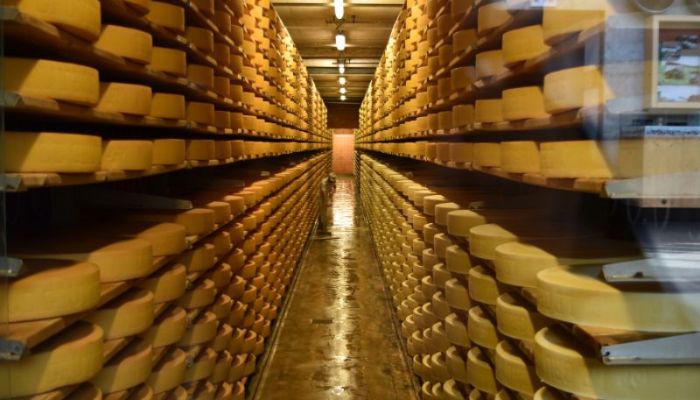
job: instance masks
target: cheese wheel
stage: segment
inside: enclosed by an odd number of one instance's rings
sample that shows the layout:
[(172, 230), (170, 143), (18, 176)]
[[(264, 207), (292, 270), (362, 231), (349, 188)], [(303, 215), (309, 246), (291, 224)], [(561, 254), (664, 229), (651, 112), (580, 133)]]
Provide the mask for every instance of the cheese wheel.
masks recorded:
[(545, 386), (543, 386), (535, 392), (534, 397), (533, 395), (533, 400), (561, 400), (561, 396), (554, 391), (554, 390), (549, 387)]
[(456, 346), (466, 349), (472, 346), (471, 345), (467, 329), (467, 323), (461, 319), (458, 315), (453, 313), (449, 315), (445, 318), (445, 331), (449, 342)]
[(602, 144), (596, 141), (590, 140), (581, 140), (577, 141), (545, 142), (540, 144), (540, 149), (541, 171), (542, 175), (553, 178), (613, 178), (613, 173), (612, 168), (602, 148)]
[(187, 365), (187, 358), (185, 352), (177, 348), (173, 348), (160, 360), (158, 364), (154, 366), (151, 375), (147, 378), (147, 383), (153, 390), (155, 394), (162, 393), (174, 389), (183, 382)]
[(474, 160), (473, 162), (476, 167), (499, 167), (501, 164), (501, 158), (500, 143), (474, 143), (473, 147), (474, 151)]
[(130, 389), (146, 381), (151, 372), (152, 362), (153, 364), (152, 347), (142, 340), (137, 340), (132, 342), (109, 361), (91, 381), (94, 384), (105, 394)]
[(172, 307), (156, 319), (150, 329), (139, 335), (154, 348), (159, 348), (177, 343), (181, 340), (185, 332), (187, 325), (187, 316), (185, 310), (179, 307)]
[(183, 7), (160, 1), (152, 1), (151, 3), (150, 10), (146, 17), (149, 21), (157, 25), (175, 32), (180, 33), (185, 32), (185, 11)]
[(154, 316), (154, 311), (153, 294), (146, 290), (133, 290), (122, 295), (103, 306), (99, 309), (88, 315), (83, 319), (99, 326), (103, 329), (105, 340), (117, 339), (138, 334), (145, 331), (151, 326)]
[[(220, 129), (224, 129), (231, 128), (231, 123), (230, 114), (228, 111), (224, 111), (216, 110), (215, 113), (215, 126)], [(230, 144), (229, 147), (230, 149)]]
[(454, 308), (459, 310), (466, 311), (471, 307), (471, 303), (468, 292), (467, 287), (460, 282), (456, 279), (451, 279), (445, 283), (445, 294), (450, 307)]
[(543, 30), (541, 25), (533, 25), (512, 30), (503, 34), (502, 39), (502, 48), (504, 61), (506, 65), (511, 65), (533, 59), (544, 54), (551, 49), (544, 41)]
[(475, 105), (474, 121), (478, 123), (496, 123), (504, 121), (503, 110), (503, 101), (500, 99), (483, 99), (479, 100), (476, 100)]
[(614, 96), (606, 81), (599, 66), (592, 65), (580, 67), (571, 68), (553, 72), (545, 75), (544, 82), (545, 110), (549, 113), (554, 114), (586, 107), (595, 107), (603, 104)]
[(210, 29), (188, 26), (185, 33), (187, 40), (199, 50), (203, 52), (208, 54), (212, 54), (214, 50), (214, 38), (213, 33)]
[(453, 51), (455, 54), (459, 54), (468, 50), (472, 46), (476, 44), (477, 38), (477, 34), (475, 29), (468, 29), (455, 32), (452, 37), (453, 47)]
[(468, 317), (468, 331), (470, 340), (478, 345), (491, 350), (494, 350), (500, 339), (494, 322), (491, 319), (487, 313), (480, 306), (475, 306), (469, 310)]
[(98, 38), (100, 32), (101, 22), (101, 8), (99, 0), (6, 0), (3, 5), (16, 7), (22, 13), (32, 17), (55, 25), (60, 28), (75, 34), (92, 42)]
[(479, 347), (472, 347), (467, 354), (467, 371), (469, 383), (476, 388), (481, 391), (494, 395), (499, 391), (493, 368)]
[(102, 154), (102, 142), (100, 137), (88, 135), (64, 133), (42, 132), (13, 132), (9, 131), (4, 134), (2, 150), (2, 166), (6, 172), (28, 172), (83, 173), (98, 171)]
[(507, 23), (512, 18), (507, 7), (507, 1), (502, 0), (483, 5), (478, 8), (477, 25), (477, 33), (482, 36), (495, 29)]
[(155, 139), (153, 142), (153, 165), (161, 165), (176, 166), (184, 163), (186, 158), (186, 141), (182, 139)]
[(572, 240), (553, 239), (546, 241), (540, 241), (525, 243), (513, 242), (500, 245), (496, 249), (496, 256), (494, 263), (498, 280), (510, 285), (533, 288), (537, 288), (537, 274), (546, 269), (563, 265), (571, 266), (616, 263), (640, 257), (640, 252), (635, 243), (620, 241), (600, 239), (587, 239), (583, 242)]
[(231, 266), (225, 263), (221, 263), (219, 266), (208, 275), (208, 279), (212, 280), (214, 283), (216, 288), (222, 288), (226, 286), (230, 283), (232, 277), (232, 273)]
[(506, 387), (529, 396), (533, 396), (535, 392), (541, 385), (536, 373), (534, 365), (531, 365), (511, 344), (506, 341), (502, 341), (496, 346), (495, 361), (495, 372), (497, 380)]
[(470, 296), (472, 299), (478, 302), (489, 305), (496, 305), (497, 299), (498, 297), (504, 289), (496, 280), (491, 272), (480, 266), (477, 266), (469, 270), (468, 281), (468, 288)]
[(533, 343), (536, 332), (550, 324), (549, 320), (530, 307), (526, 302), (520, 300), (514, 295), (508, 293), (504, 293), (497, 298), (496, 313), (497, 325), (499, 332), (509, 337), (529, 343)]
[(47, 259), (81, 261), (89, 262), (98, 266), (100, 270), (100, 282), (117, 282), (142, 277), (149, 273), (153, 265), (152, 245), (145, 240), (137, 239), (118, 241), (106, 244), (103, 239), (73, 235), (67, 235), (53, 240), (44, 240), (39, 250), (34, 244), (24, 243), (11, 250), (14, 255), (23, 259)]
[(608, 366), (603, 364), (597, 359), (590, 356), (590, 352), (566, 334), (551, 328), (545, 328), (536, 335), (535, 357), (537, 374), (548, 385), (579, 396), (593, 398), (611, 398), (625, 400), (678, 399), (688, 399), (696, 397), (698, 393), (698, 384), (694, 378), (700, 373), (700, 367), (696, 365), (620, 365)]
[[(11, 280), (6, 284), (0, 286), (0, 298), (4, 299), (6, 305), (0, 308), (0, 323), (25, 321), (51, 318), (68, 315), (88, 310), (99, 304), (100, 294), (99, 269), (96, 265), (85, 262), (57, 261), (47, 260), (25, 260), (22, 273), (18, 278)], [(41, 307), (36, 306), (41, 303)]]
[(214, 83), (213, 88), (216, 93), (221, 96), (226, 98), (230, 97), (230, 79), (226, 77), (218, 76), (214, 76)]
[(222, 323), (219, 327), (216, 337), (211, 343), (211, 348), (217, 352), (221, 352), (228, 348), (232, 337), (233, 328), (229, 324)]
[[(214, 370), (211, 377), (210, 376), (210, 381), (215, 384), (222, 384), (218, 387), (221, 389), (227, 383), (223, 383), (228, 377), (233, 359), (232, 355), (226, 351), (221, 351), (218, 356)], [(217, 392), (217, 396), (221, 394), (221, 392)], [(230, 385), (228, 390), (230, 393)], [(216, 398), (222, 398), (221, 396)]]
[(0, 398), (12, 398), (37, 394), (50, 391), (65, 386), (72, 385), (87, 381), (92, 377), (102, 368), (103, 358), (103, 332), (100, 327), (83, 322), (78, 322), (42, 344), (18, 361), (0, 363)]
[(504, 54), (502, 50), (493, 50), (491, 51), (481, 52), (475, 55), (475, 70), (476, 78), (479, 79), (494, 77), (509, 71), (505, 66)]
[(103, 143), (101, 166), (101, 170), (112, 171), (139, 171), (151, 169), (153, 161), (153, 142), (148, 140), (108, 140)]
[(100, 84), (100, 98), (94, 109), (98, 111), (129, 114), (130, 115), (142, 116), (149, 115), (151, 110), (151, 89), (149, 86), (112, 82), (104, 82)]
[(187, 160), (199, 160), (204, 161), (208, 160), (215, 159), (216, 155), (216, 144), (214, 140), (187, 140)]
[(470, 88), (475, 79), (475, 70), (473, 66), (468, 66), (464, 67), (460, 67), (456, 68), (451, 71), (451, 87), (453, 92)]
[(452, 245), (447, 248), (446, 253), (446, 266), (449, 272), (457, 274), (467, 275), (472, 266), (469, 254), (456, 245)]
[(607, 0), (582, 1), (576, 0), (562, 0), (552, 7), (547, 7), (543, 8), (542, 24), (544, 33), (544, 39), (548, 42), (556, 40), (560, 37), (579, 32), (599, 25), (605, 22), (607, 14), (611, 14), (615, 12), (612, 3)]
[(214, 302), (216, 293), (216, 287), (214, 286), (214, 282), (208, 279), (204, 279), (198, 286), (187, 291), (178, 301), (178, 305), (187, 309), (201, 308)]
[(230, 141), (224, 140), (218, 140), (214, 142), (215, 146), (215, 159), (225, 160), (231, 158), (232, 156), (231, 146)]
[(538, 311), (549, 317), (577, 324), (614, 329), (653, 332), (683, 332), (696, 331), (700, 325), (700, 317), (694, 307), (700, 299), (700, 293), (692, 292), (668, 292), (648, 290), (644, 291), (624, 291), (609, 284), (598, 278), (602, 268), (596, 266), (578, 266), (574, 267), (551, 268), (538, 273)]
[(151, 61), (153, 45), (152, 37), (149, 33), (136, 29), (114, 25), (103, 25), (99, 38), (94, 44), (95, 48), (102, 50), (111, 54), (119, 56), (140, 64), (149, 64)]
[(96, 69), (77, 64), (39, 59), (4, 57), (3, 62), (2, 74), (4, 89), (9, 92), (16, 92), (24, 96), (61, 101), (83, 105), (96, 105), (99, 98), (99, 74)]
[(510, 141), (508, 142), (501, 142), (500, 146), (501, 160), (501, 167), (504, 172), (513, 173), (540, 173), (540, 164), (539, 149), (537, 143), (533, 141)]
[(453, 120), (452, 123), (452, 127), (457, 128), (461, 128), (470, 126), (473, 124), (475, 116), (474, 111), (474, 106), (470, 104), (464, 105), (458, 105), (453, 107), (451, 115)]
[(180, 77), (185, 77), (187, 74), (187, 56), (185, 52), (181, 50), (155, 46), (157, 47), (153, 47), (151, 60), (149, 66), (151, 70), (162, 72)]
[(186, 109), (187, 120), (197, 123), (212, 126), (215, 124), (215, 108), (213, 104), (200, 102), (191, 102), (187, 102)]
[[(210, 233), (215, 229), (214, 212), (208, 209), (202, 208), (195, 208), (181, 212), (143, 212), (145, 213), (136, 212), (123, 215), (126, 218), (137, 221), (162, 222), (172, 222), (184, 226), (187, 235), (202, 235)], [(184, 260), (182, 263), (185, 264)]]
[(218, 322), (215, 315), (209, 312), (205, 312), (194, 322), (189, 330), (185, 334), (178, 343), (180, 346), (189, 347), (209, 342), (215, 338), (217, 332)]
[(462, 354), (455, 346), (449, 348), (446, 352), (446, 363), (449, 375), (451, 376), (451, 378), (462, 383), (466, 384), (468, 383), (465, 357)]
[(186, 283), (186, 269), (182, 264), (177, 264), (175, 267), (161, 274), (138, 283), (137, 286), (152, 292), (154, 296), (154, 303), (157, 304), (172, 301), (182, 296), (185, 291)]
[[(183, 120), (187, 118), (186, 105), (185, 97), (181, 95), (166, 93), (153, 93), (151, 101), (151, 106), (150, 115), (159, 118), (175, 120)], [(158, 139), (153, 142), (159, 141)]]
[(502, 108), (503, 118), (508, 121), (514, 121), (528, 119), (538, 119), (550, 117), (545, 110), (545, 103), (541, 87), (535, 86), (525, 87), (509, 89), (502, 91)]
[[(102, 392), (97, 387), (92, 384), (88, 383), (84, 383), (70, 393), (70, 400), (102, 400)], [(60, 389), (55, 392), (49, 392), (51, 393), (55, 393), (60, 391)], [(43, 394), (48, 395), (49, 393)]]
[(184, 382), (188, 383), (205, 379), (212, 375), (216, 362), (216, 352), (209, 348), (205, 348), (194, 361), (190, 367), (186, 370)]

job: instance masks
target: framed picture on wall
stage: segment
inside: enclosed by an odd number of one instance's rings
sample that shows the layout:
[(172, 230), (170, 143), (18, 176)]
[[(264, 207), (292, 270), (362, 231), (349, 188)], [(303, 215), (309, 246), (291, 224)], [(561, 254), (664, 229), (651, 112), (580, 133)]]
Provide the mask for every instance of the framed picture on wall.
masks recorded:
[(649, 87), (648, 92), (650, 109), (669, 110), (677, 109), (681, 110), (694, 109), (700, 109), (700, 16), (672, 15), (657, 15), (650, 17), (648, 46), (649, 50)]

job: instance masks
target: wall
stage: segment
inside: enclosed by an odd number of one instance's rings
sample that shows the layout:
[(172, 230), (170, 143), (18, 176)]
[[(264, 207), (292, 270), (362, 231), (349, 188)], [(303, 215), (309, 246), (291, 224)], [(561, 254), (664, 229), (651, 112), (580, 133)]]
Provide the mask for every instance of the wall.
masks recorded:
[(328, 127), (332, 129), (349, 129), (347, 128), (355, 129), (359, 127), (359, 104), (345, 103), (331, 103), (327, 103), (328, 115)]
[(354, 136), (351, 129), (335, 129), (335, 132), (333, 136), (333, 171), (337, 174), (353, 174), (354, 170)]

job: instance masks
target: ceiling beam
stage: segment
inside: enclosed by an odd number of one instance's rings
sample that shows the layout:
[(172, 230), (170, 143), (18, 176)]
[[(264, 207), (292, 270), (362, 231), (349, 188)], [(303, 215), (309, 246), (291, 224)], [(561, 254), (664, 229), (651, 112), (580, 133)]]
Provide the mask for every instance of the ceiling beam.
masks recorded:
[[(366, 7), (380, 7), (403, 8), (404, 0), (352, 0), (354, 1), (344, 2), (347, 7), (359, 6)], [(331, 1), (327, 2), (316, 0), (285, 0), (277, 1), (273, 0), (271, 5), (280, 7), (284, 6), (286, 7), (293, 6), (316, 6), (331, 7)]]
[[(336, 68), (315, 67), (311, 67), (306, 69), (310, 75), (339, 75), (338, 69)], [(346, 67), (346, 71), (345, 75), (353, 75), (374, 76), (375, 68), (358, 68)]]

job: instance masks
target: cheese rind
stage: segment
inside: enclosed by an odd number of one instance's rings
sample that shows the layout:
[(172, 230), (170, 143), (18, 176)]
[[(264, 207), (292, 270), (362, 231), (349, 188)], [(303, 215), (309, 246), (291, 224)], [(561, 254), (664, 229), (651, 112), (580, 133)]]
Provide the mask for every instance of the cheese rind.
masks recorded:
[(102, 368), (103, 358), (103, 332), (101, 328), (92, 324), (82, 322), (78, 322), (46, 342), (34, 352), (26, 355), (18, 361), (0, 363), (0, 398), (13, 398), (47, 392), (61, 387), (76, 384), (87, 381)]
[(162, 393), (174, 389), (183, 382), (187, 365), (187, 358), (185, 352), (177, 348), (172, 348), (153, 369), (151, 374), (147, 380), (147, 384), (152, 388), (155, 394)]
[(153, 93), (151, 104), (151, 108), (150, 115), (159, 118), (177, 120), (183, 120), (187, 118), (186, 105), (185, 96), (176, 94), (164, 93)]
[(139, 335), (154, 348), (158, 348), (174, 344), (180, 341), (184, 334), (187, 326), (187, 315), (184, 309), (176, 307), (167, 311), (157, 319), (149, 330)]
[(41, 59), (36, 59), (5, 57), (3, 63), (2, 74), (4, 89), (9, 92), (16, 92), (24, 96), (35, 97), (85, 105), (96, 105), (99, 98), (99, 74), (97, 69), (77, 64)]
[(146, 16), (147, 19), (155, 24), (179, 33), (183, 33), (185, 30), (185, 11), (183, 7), (159, 1), (152, 1), (149, 12)]
[(153, 141), (153, 165), (160, 165), (175, 166), (183, 164), (186, 159), (186, 141), (182, 139), (157, 139)]
[(607, 0), (580, 1), (576, 0), (559, 0), (555, 6), (543, 8), (542, 15), (542, 23), (545, 41), (550, 42), (562, 36), (573, 34), (604, 23), (606, 19), (606, 14), (614, 12), (612, 4)]
[(151, 372), (152, 363), (153, 363), (152, 347), (144, 341), (138, 340), (131, 343), (108, 362), (101, 370), (98, 375), (91, 380), (104, 394), (122, 391), (132, 388), (146, 381)]
[(187, 75), (187, 56), (185, 52), (181, 50), (161, 47), (154, 47), (152, 51), (152, 55), (149, 67), (150, 69), (174, 75), (179, 77), (183, 77)]
[(184, 266), (179, 264), (171, 269), (157, 276), (145, 280), (137, 285), (139, 287), (151, 291), (154, 296), (154, 304), (158, 304), (175, 300), (184, 294), (186, 286), (186, 270)]
[(150, 327), (153, 321), (153, 294), (146, 290), (134, 290), (123, 295), (85, 317), (84, 320), (95, 324), (103, 328), (105, 340), (117, 339), (123, 337), (132, 336), (143, 332)]
[(537, 143), (533, 141), (510, 141), (508, 142), (501, 142), (500, 146), (501, 160), (501, 167), (504, 172), (515, 173), (536, 173), (540, 172), (540, 162), (539, 149)]
[(510, 65), (526, 61), (537, 57), (546, 53), (550, 48), (544, 41), (542, 25), (533, 25), (526, 27), (512, 30), (503, 34), (502, 39), (502, 47), (505, 65)]
[(602, 143), (591, 140), (580, 140), (578, 141), (544, 142), (540, 144), (540, 149), (541, 171), (542, 175), (553, 178), (604, 178), (608, 179), (614, 176), (613, 170), (611, 166), (611, 160), (608, 160), (602, 148)]
[(509, 21), (512, 17), (508, 11), (506, 1), (497, 1), (492, 3), (480, 6), (478, 9), (477, 26), (477, 31), (480, 36), (484, 35)]
[(136, 29), (114, 25), (103, 25), (99, 39), (94, 43), (95, 48), (102, 50), (140, 64), (150, 64), (152, 55), (153, 43), (151, 34)]
[(524, 87), (508, 89), (502, 92), (502, 108), (503, 118), (508, 121), (515, 121), (529, 119), (540, 119), (549, 117), (549, 115), (545, 110), (545, 102), (541, 87), (535, 86), (530, 86)]
[(99, 0), (5, 0), (3, 5), (16, 7), (19, 11), (30, 16), (55, 25), (59, 27), (82, 37), (90, 41), (95, 41), (99, 37), (101, 24), (101, 6)]
[(496, 123), (504, 121), (503, 110), (503, 101), (500, 99), (483, 99), (475, 101), (475, 122), (480, 123)]
[(100, 98), (94, 110), (106, 112), (121, 113), (138, 116), (145, 116), (150, 114), (151, 110), (151, 99), (152, 95), (151, 88), (148, 86), (113, 82), (105, 82), (100, 84)]
[(102, 153), (102, 141), (100, 137), (88, 135), (65, 133), (41, 132), (15, 132), (7, 131), (4, 135), (4, 142), (2, 148), (2, 164), (5, 172), (29, 172), (80, 173), (90, 173), (99, 170)]
[(496, 76), (509, 70), (505, 66), (504, 55), (502, 50), (493, 50), (476, 54), (475, 59), (475, 71), (477, 79), (481, 79)]
[(482, 350), (478, 347), (472, 347), (467, 354), (467, 371), (469, 383), (476, 388), (481, 391), (494, 395), (498, 392), (498, 384), (497, 384), (493, 368), (488, 361)]
[(546, 74), (544, 80), (545, 109), (549, 113), (554, 114), (582, 108), (600, 106), (613, 97), (612, 92), (607, 83), (599, 66), (590, 65), (586, 66), (566, 69)]
[(25, 260), (23, 269), (24, 273), (18, 278), (11, 280), (6, 284), (0, 286), (0, 296), (6, 305), (0, 308), (0, 323), (26, 321), (51, 318), (68, 315), (91, 309), (99, 303), (100, 295), (99, 269), (96, 265), (84, 262), (65, 262), (46, 260)]
[(499, 167), (501, 164), (501, 148), (499, 143), (474, 143), (474, 165), (477, 167)]
[(153, 161), (153, 142), (148, 140), (108, 140), (103, 143), (102, 159), (100, 169), (108, 171), (139, 171), (151, 169)]
[(568, 335), (552, 328), (545, 328), (536, 335), (535, 357), (537, 374), (547, 384), (564, 391), (588, 398), (611, 398), (624, 400), (687, 399), (696, 397), (698, 391), (697, 382), (694, 378), (700, 373), (700, 366), (693, 365), (605, 365), (597, 359), (589, 356), (589, 352)]
[(530, 307), (513, 295), (504, 292), (497, 300), (496, 309), (497, 329), (506, 336), (529, 343), (533, 343), (535, 335), (539, 330), (549, 325), (549, 320)]
[(502, 341), (496, 346), (495, 361), (495, 374), (498, 381), (505, 386), (517, 392), (530, 396), (534, 395), (535, 391), (542, 385), (537, 376), (534, 365), (529, 364), (524, 357), (520, 355), (514, 347), (508, 341)]

